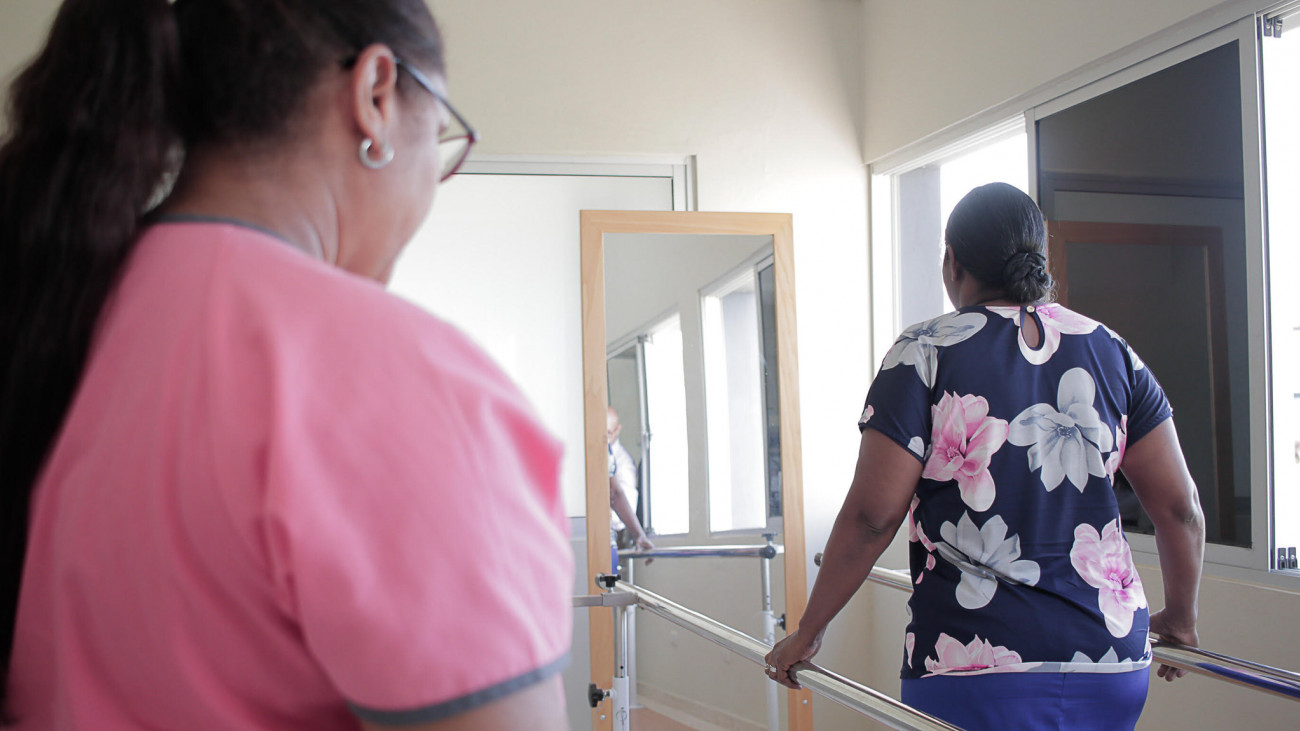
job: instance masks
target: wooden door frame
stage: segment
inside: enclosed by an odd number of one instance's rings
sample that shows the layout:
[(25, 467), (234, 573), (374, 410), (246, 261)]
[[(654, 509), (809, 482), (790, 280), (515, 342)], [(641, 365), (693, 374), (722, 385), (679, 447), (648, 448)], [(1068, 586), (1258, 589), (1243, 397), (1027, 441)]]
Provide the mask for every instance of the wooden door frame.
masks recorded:
[[(605, 431), (607, 394), (604, 236), (613, 233), (759, 235), (772, 236), (775, 267), (782, 486), (784, 563), (784, 593), (787, 627), (797, 627), (806, 604), (806, 552), (804, 527), (792, 230), (791, 214), (634, 211), (581, 211), (581, 272), (584, 403), (588, 593), (600, 593), (594, 576), (611, 571), (611, 556), (608, 544), (609, 524), (608, 461)], [(595, 608), (590, 610), (591, 681), (601, 688), (611, 688), (614, 669), (612, 610)], [(788, 691), (789, 731), (809, 731), (813, 728), (811, 694), (806, 690)], [(599, 711), (609, 705), (607, 700), (591, 712), (595, 731), (612, 730), (612, 714), (606, 712), (602, 722)]]
[[(1203, 251), (1206, 275), (1205, 283), (1211, 383), (1214, 391), (1211, 401), (1215, 472), (1219, 535), (1236, 538), (1236, 511), (1232, 464), (1222, 452), (1222, 442), (1232, 429), (1226, 310), (1226, 287), (1223, 275), (1223, 232), (1219, 227), (1206, 226), (1069, 221), (1049, 221), (1048, 225), (1049, 237), (1049, 267), (1057, 285), (1057, 300), (1068, 308), (1069, 286), (1067, 244), (1152, 245), (1195, 247)], [(1232, 443), (1229, 437), (1225, 442), (1231, 455)]]

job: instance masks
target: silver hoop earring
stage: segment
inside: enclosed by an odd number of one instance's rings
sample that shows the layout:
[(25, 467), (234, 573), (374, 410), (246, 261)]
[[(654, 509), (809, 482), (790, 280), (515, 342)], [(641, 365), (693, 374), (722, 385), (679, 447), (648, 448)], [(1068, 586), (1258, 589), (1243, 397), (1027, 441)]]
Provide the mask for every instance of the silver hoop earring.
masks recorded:
[(366, 138), (360, 143), (359, 156), (363, 165), (372, 170), (377, 170), (383, 168), (393, 160), (394, 156), (394, 149), (386, 142), (381, 143), (380, 152), (380, 156), (377, 160), (371, 156), (370, 152), (374, 143), (371, 138)]

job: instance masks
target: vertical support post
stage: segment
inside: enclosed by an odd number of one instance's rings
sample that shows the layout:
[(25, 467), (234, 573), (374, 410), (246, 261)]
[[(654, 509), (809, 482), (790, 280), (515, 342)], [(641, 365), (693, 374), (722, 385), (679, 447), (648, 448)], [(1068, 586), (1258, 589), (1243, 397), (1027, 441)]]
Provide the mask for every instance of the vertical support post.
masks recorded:
[[(760, 562), (761, 566), (762, 613), (763, 625), (763, 641), (768, 645), (774, 645), (776, 641), (775, 634), (777, 623), (773, 610), (772, 599), (771, 558), (763, 557)], [(765, 685), (768, 727), (770, 731), (780, 731), (780, 722), (779, 699), (780, 685), (773, 680), (766, 678)], [(764, 536), (769, 547), (774, 545), (775, 534), (765, 532)]]
[(614, 646), (615, 656), (615, 668), (611, 694), (614, 731), (630, 731), (629, 685), (627, 667), (628, 621), (628, 608), (624, 606), (614, 606), (615, 638)]
[[(627, 607), (626, 653), (628, 685), (628, 705), (630, 709), (638, 707), (637, 688), (637, 651), (636, 632), (637, 606), (634, 604)], [(625, 570), (627, 583), (635, 584), (635, 573), (634, 568), (636, 560), (628, 558)]]

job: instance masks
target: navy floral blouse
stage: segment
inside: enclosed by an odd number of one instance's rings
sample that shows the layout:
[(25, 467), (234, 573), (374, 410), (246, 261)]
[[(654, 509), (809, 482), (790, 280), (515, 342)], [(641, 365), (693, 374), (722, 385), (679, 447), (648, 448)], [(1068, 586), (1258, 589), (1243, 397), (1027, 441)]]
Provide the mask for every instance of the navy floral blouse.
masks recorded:
[[(1172, 414), (1160, 384), (1122, 338), (1105, 326), (1054, 303), (1035, 307), (969, 307), (907, 329), (889, 351), (871, 388), (858, 427), (875, 429), (907, 449), (924, 465), (908, 519), (912, 592), (902, 678), (1011, 672), (1125, 672), (1150, 665), (1147, 601), (1120, 523), (1113, 483), (1127, 444), (1138, 441)], [(1040, 323), (1041, 343), (1032, 349), (1021, 336), (1020, 323), (1028, 316)]]

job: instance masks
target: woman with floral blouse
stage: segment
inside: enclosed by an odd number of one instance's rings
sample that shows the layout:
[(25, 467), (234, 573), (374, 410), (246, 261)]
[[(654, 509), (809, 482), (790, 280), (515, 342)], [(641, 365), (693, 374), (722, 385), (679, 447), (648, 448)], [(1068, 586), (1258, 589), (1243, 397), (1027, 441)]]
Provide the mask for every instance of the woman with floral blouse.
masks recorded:
[[(957, 311), (906, 329), (884, 359), (859, 422), (862, 438), (856, 473), (827, 545), (823, 565), (798, 629), (768, 655), (770, 677), (796, 688), (791, 666), (816, 654), (828, 623), (854, 594), (906, 518), (913, 590), (902, 664), (902, 700), (965, 729), (1133, 729), (1144, 705), (1151, 654), (1148, 631), (1171, 641), (1196, 647), (1197, 596), (1204, 542), (1203, 515), (1180, 449), (1169, 403), (1154, 376), (1121, 337), (1104, 325), (1051, 302), (1053, 283), (1046, 269), (1046, 230), (1041, 212), (1028, 195), (999, 182), (972, 190), (954, 209), (946, 230), (942, 280)], [(1155, 525), (1166, 607), (1151, 614), (1121, 524), (1112, 482), (1121, 469)], [(1184, 673), (1162, 665), (1157, 674), (1171, 681)]]

